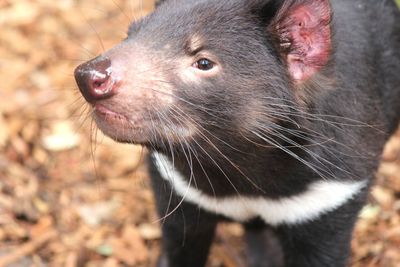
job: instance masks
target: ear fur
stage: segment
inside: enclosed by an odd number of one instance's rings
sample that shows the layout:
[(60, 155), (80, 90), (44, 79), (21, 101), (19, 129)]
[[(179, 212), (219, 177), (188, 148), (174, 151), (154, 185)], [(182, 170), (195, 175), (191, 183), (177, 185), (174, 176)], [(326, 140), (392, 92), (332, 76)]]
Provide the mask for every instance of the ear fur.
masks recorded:
[(328, 63), (332, 49), (331, 32), (331, 28), (330, 23), (332, 16), (329, 0), (285, 0), (269, 24), (268, 31), (273, 35), (275, 44), (280, 54), (286, 63), (291, 77), (296, 83), (301, 83), (306, 81), (314, 75)]

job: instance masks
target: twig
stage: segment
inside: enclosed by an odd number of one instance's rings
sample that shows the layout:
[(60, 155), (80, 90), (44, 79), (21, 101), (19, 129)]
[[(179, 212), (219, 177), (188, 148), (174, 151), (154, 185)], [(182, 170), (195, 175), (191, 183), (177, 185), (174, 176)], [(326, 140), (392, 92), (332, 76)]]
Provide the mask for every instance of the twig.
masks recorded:
[(57, 232), (56, 230), (51, 230), (31, 241), (26, 243), (12, 251), (7, 255), (3, 257), (0, 258), (0, 267), (6, 267), (11, 264), (28, 255), (31, 254), (37, 249), (43, 245), (50, 240), (56, 237), (58, 233)]
[(78, 256), (76, 252), (73, 252), (69, 253), (66, 260), (65, 267), (76, 267), (78, 266), (77, 261), (78, 263)]
[(244, 267), (243, 263), (235, 257), (224, 247), (219, 245), (216, 245), (214, 249), (217, 254), (222, 261), (224, 266), (227, 267)]

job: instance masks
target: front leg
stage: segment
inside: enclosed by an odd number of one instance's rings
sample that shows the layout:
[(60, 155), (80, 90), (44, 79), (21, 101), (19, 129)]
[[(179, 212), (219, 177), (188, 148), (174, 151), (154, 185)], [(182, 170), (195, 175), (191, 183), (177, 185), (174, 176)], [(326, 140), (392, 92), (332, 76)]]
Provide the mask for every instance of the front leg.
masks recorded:
[(206, 263), (209, 251), (214, 235), (216, 226), (218, 221), (218, 217), (201, 209), (195, 205), (182, 201), (182, 197), (177, 195), (173, 192), (169, 183), (161, 178), (157, 170), (152, 166), (151, 171), (151, 175), (154, 193), (156, 198), (156, 202), (159, 215), (162, 219), (161, 220), (163, 236), (163, 250), (157, 266), (160, 267), (204, 267)]
[(163, 242), (163, 252), (159, 262), (158, 267), (204, 267), (206, 263), (210, 248), (214, 235), (216, 224), (216, 218), (198, 211), (198, 209), (183, 202), (182, 206), (175, 213), (171, 215), (162, 222)]
[(285, 267), (345, 267), (348, 263), (352, 233), (358, 212), (362, 206), (364, 197), (366, 192), (361, 195), (336, 210), (328, 213), (315, 220), (301, 224), (281, 226), (275, 230), (279, 237), (284, 251)]
[(247, 244), (247, 253), (248, 263), (249, 267), (283, 267), (283, 258), (282, 249), (280, 245), (279, 241), (274, 233), (272, 228), (268, 226), (261, 220), (257, 219), (245, 224), (245, 240)]

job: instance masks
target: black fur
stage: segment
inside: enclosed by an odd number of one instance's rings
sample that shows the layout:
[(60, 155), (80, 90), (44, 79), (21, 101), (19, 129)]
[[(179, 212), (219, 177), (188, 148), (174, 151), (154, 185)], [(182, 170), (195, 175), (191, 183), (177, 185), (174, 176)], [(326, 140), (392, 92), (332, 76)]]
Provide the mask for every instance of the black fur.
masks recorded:
[[(332, 0), (332, 49), (328, 63), (313, 77), (300, 85), (292, 81), (273, 32), (268, 26), (285, 1), (301, 4), (310, 0), (219, 0), (167, 0), (160, 4), (154, 13), (131, 26), (124, 46), (117, 47), (112, 51), (129, 56), (129, 49), (136, 44), (144, 45), (148, 51), (161, 65), (160, 70), (174, 89), (173, 93), (177, 100), (176, 110), (159, 111), (153, 106), (147, 113), (159, 115), (166, 120), (156, 121), (158, 127), (146, 141), (137, 141), (135, 137), (123, 139), (115, 137), (118, 141), (140, 143), (167, 154), (184, 177), (195, 177), (193, 184), (206, 195), (222, 197), (239, 194), (245, 196), (260, 196), (272, 199), (293, 196), (305, 191), (310, 183), (321, 180), (354, 181), (366, 180), (371, 185), (384, 143), (397, 127), (400, 115), (400, 14), (392, 0)], [(346, 266), (352, 231), (358, 212), (366, 201), (368, 191), (366, 187), (362, 192), (339, 208), (305, 223), (272, 227), (257, 219), (246, 224), (251, 267), (283, 266), (292, 267)], [(161, 177), (151, 159), (150, 170), (159, 213), (163, 220), (163, 253), (158, 267), (204, 267), (217, 223), (229, 219), (213, 214), (182, 200)], [(218, 57), (218, 63), (224, 67), (221, 74), (194, 85), (182, 80), (174, 67), (179, 64), (180, 59), (190, 54), (190, 41), (194, 34), (202, 37), (205, 48)], [(180, 124), (193, 123), (203, 133), (188, 139), (180, 135), (173, 125), (177, 119)], [(130, 99), (108, 100), (115, 107), (121, 107), (126, 116), (138, 111)], [(263, 238), (269, 232), (274, 234), (279, 241), (282, 252), (262, 253), (262, 248), (270, 246), (271, 242)], [(166, 137), (165, 132), (175, 132), (176, 140)], [(113, 57), (112, 53), (106, 53), (103, 57)], [(170, 215), (175, 206), (179, 208)]]
[[(308, 107), (311, 113), (338, 116), (328, 118), (339, 125), (338, 129), (324, 122), (312, 121), (305, 121), (301, 118), (293, 118), (306, 128), (310, 128), (324, 136), (335, 138), (336, 143), (326, 144), (322, 147), (312, 148), (313, 152), (345, 170), (340, 170), (334, 166), (324, 166), (327, 176), (332, 179), (372, 179), (384, 141), (397, 127), (400, 111), (400, 75), (396, 74), (400, 72), (400, 21), (399, 14), (392, 1), (332, 1), (335, 51), (332, 68), (335, 85), (324, 85), (323, 81), (310, 90), (318, 90), (308, 101)], [(365, 200), (367, 191), (364, 191), (357, 197), (339, 209), (311, 222), (302, 225), (290, 226), (284, 225), (274, 229), (282, 243), (285, 266), (330, 266), (335, 267), (346, 266), (352, 229), (358, 212)], [(293, 195), (304, 190), (305, 186), (313, 180), (321, 178), (311, 170), (281, 151), (267, 152), (253, 147), (248, 154), (231, 151), (224, 151), (234, 163), (238, 163), (242, 169), (262, 190), (258, 190), (231, 167), (227, 167), (229, 172), (228, 176), (237, 187), (241, 194), (255, 195), (259, 194), (274, 198)], [(212, 214), (203, 215), (204, 211), (194, 212), (199, 209), (185, 204), (175, 214), (167, 218), (163, 226), (167, 255), (171, 249), (171, 241), (174, 253), (169, 255), (171, 261), (193, 259), (203, 254), (204, 249), (189, 242), (201, 236), (186, 228), (196, 227), (208, 232), (201, 232), (202, 238), (207, 237), (207, 241), (203, 245), (208, 246), (209, 237), (213, 234), (215, 219), (211, 219), (212, 223), (206, 223), (198, 218), (206, 218)], [(260, 80), (262, 75), (268, 83), (273, 76), (283, 77), (278, 62), (272, 64), (275, 70), (262, 73), (262, 69), (252, 70), (246, 62), (257, 61), (256, 57), (265, 62), (273, 62), (274, 58), (263, 55), (262, 50), (273, 55), (270, 45), (266, 43), (264, 49), (255, 49), (257, 40), (262, 40), (258, 28), (241, 23), (242, 29), (233, 32), (240, 36), (228, 37), (223, 36), (224, 26), (212, 24), (214, 28), (203, 21), (201, 25), (205, 30), (216, 29), (218, 36), (210, 35), (228, 47), (230, 55), (237, 57), (228, 59), (229, 63), (235, 64), (234, 69), (229, 71), (232, 76), (241, 77), (246, 75), (238, 72), (237, 66), (243, 66), (253, 79)], [(227, 180), (215, 173), (213, 163), (206, 172), (210, 174), (216, 195), (230, 195), (235, 193)], [(240, 106), (238, 102), (260, 97), (245, 83), (230, 79), (234, 83), (245, 86), (240, 92), (247, 90), (251, 95), (233, 99), (223, 112), (235, 112), (231, 105)], [(200, 177), (204, 175), (195, 161), (194, 167), (197, 186), (210, 195), (214, 193), (206, 179)], [(230, 144), (234, 144), (242, 151), (249, 151), (249, 143), (244, 149), (236, 139), (237, 132), (228, 132), (229, 137), (223, 138)], [(253, 266), (275, 266), (280, 263), (274, 259), (253, 261)], [(156, 15), (169, 17), (165, 9), (172, 8), (181, 11), (170, 1)], [(203, 266), (204, 260), (182, 264), (171, 263), (167, 266)], [(162, 205), (168, 201), (158, 201), (160, 217), (168, 214), (168, 209)], [(215, 105), (207, 99), (210, 109), (222, 109), (218, 98)], [(260, 254), (260, 249), (252, 249), (253, 257), (260, 259), (267, 253)], [(224, 10), (215, 17), (225, 18), (233, 15)], [(203, 1), (205, 9), (214, 10), (213, 5), (210, 1)], [(164, 181), (154, 178), (154, 188), (164, 185)], [(189, 177), (190, 171), (187, 165), (179, 169)], [(364, 122), (372, 127), (364, 125), (358, 128), (353, 125), (357, 121)], [(233, 126), (227, 126), (222, 129), (234, 129), (240, 122), (235, 121)], [(217, 155), (213, 155), (224, 165), (229, 165)], [(301, 151), (295, 151), (297, 155), (307, 158)], [(224, 40), (230, 38), (237, 48)], [(171, 239), (170, 223), (175, 230)], [(202, 15), (211, 13), (199, 8)], [(241, 52), (242, 51), (257, 51), (257, 54)], [(250, 40), (239, 40), (246, 37), (251, 34)], [(341, 147), (338, 143), (344, 143), (349, 147)], [(185, 245), (181, 246), (182, 239), (186, 239)], [(207, 117), (202, 119), (209, 121), (213, 118)], [(352, 118), (344, 121), (341, 117)], [(204, 21), (214, 21), (214, 17)], [(263, 247), (262, 240), (258, 246)], [(170, 195), (168, 190), (163, 194)], [(196, 99), (197, 95), (188, 99)], [(188, 16), (195, 17), (196, 13)], [(333, 156), (331, 151), (336, 151)]]

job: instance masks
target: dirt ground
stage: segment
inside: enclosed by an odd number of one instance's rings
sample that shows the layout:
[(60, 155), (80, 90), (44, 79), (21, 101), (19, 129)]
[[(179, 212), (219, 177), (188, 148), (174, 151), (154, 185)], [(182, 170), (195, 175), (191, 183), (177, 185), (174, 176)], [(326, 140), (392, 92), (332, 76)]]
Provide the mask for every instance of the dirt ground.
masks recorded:
[[(124, 38), (129, 22), (151, 11), (153, 7), (152, 1), (130, 0), (84, 0), (0, 0), (0, 267), (66, 266), (110, 267), (119, 266), (152, 267), (159, 253), (160, 231), (146, 169), (142, 160), (144, 150), (140, 147), (116, 144), (96, 131), (88, 115), (88, 109), (78, 92), (73, 79), (74, 67), (110, 47)], [(388, 143), (377, 178), (377, 184), (372, 191), (370, 201), (360, 216), (352, 244), (353, 252), (351, 267), (400, 267), (400, 132)], [(223, 225), (219, 228), (208, 267), (245, 267), (241, 238), (243, 232), (239, 225)]]

